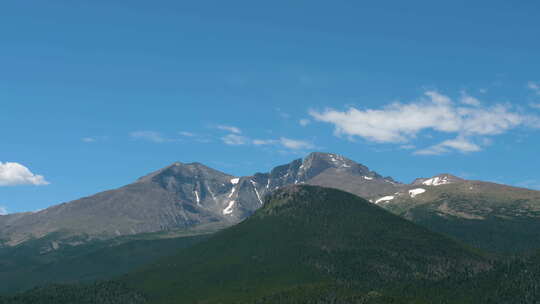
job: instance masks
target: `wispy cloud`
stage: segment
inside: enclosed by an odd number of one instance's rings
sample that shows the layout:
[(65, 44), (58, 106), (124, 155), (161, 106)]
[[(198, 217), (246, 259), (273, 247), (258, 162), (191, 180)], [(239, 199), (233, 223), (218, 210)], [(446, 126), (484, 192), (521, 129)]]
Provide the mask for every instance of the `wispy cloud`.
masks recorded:
[(49, 183), (42, 175), (38, 175), (31, 172), (28, 168), (21, 164), (14, 162), (6, 162), (4, 163), (0, 162), (0, 186), (32, 185), (48, 185)]
[(300, 125), (304, 127), (308, 125), (308, 123), (309, 125), (311, 121), (308, 119), (300, 119), (299, 122)]
[(103, 141), (109, 138), (106, 136), (89, 136), (81, 138), (81, 141), (87, 143), (94, 143), (99, 141)]
[(0, 206), (0, 215), (7, 215), (8, 213), (8, 211), (6, 207), (2, 206)]
[(184, 131), (180, 131), (179, 134), (186, 137), (194, 137), (197, 135), (195, 134), (190, 132)]
[(212, 136), (207, 134), (190, 132), (186, 131), (181, 131), (177, 133), (182, 137), (182, 139), (178, 139), (178, 141), (182, 141), (182, 140), (187, 138), (196, 142), (201, 143), (209, 143), (214, 141), (216, 138)]
[(240, 135), (234, 134), (229, 134), (225, 136), (224, 136), (221, 138), (224, 143), (228, 145), (238, 146), (239, 145), (244, 145), (249, 143), (249, 139), (246, 137)]
[(540, 82), (537, 82), (529, 81), (527, 84), (528, 89), (532, 90), (534, 92), (538, 95), (540, 95)]
[(308, 149), (313, 149), (315, 146), (307, 141), (291, 139), (289, 138), (281, 137), (279, 141), (280, 141), (281, 145), (286, 148), (295, 150)]
[(261, 140), (263, 139), (256, 139), (252, 141), (253, 144), (259, 146), (267, 145), (271, 145), (278, 144), (279, 142), (279, 140), (269, 139)]
[(311, 149), (315, 148), (315, 145), (307, 141), (301, 140), (292, 139), (284, 137), (282, 137), (278, 139), (268, 139), (264, 140), (258, 139), (253, 140), (252, 143), (255, 145), (278, 145), (284, 148), (294, 150), (298, 150)]
[(95, 142), (98, 140), (94, 137), (85, 137), (81, 139), (83, 142), (90, 143)]
[(464, 138), (455, 138), (457, 139), (446, 140), (440, 143), (430, 147), (423, 149), (415, 151), (414, 153), (420, 155), (438, 155), (450, 152), (451, 150), (455, 150), (463, 153), (476, 152), (481, 150), (480, 146)]
[(279, 116), (284, 119), (288, 119), (292, 117), (291, 116), (289, 113), (285, 112), (280, 108), (276, 108), (276, 110)]
[(462, 91), (461, 94), (461, 100), (460, 98), (461, 103), (472, 106), (480, 106), (481, 103), (480, 103), (479, 99), (476, 98), (469, 95), (464, 91)]
[[(279, 146), (282, 148), (289, 150), (293, 150), (310, 149), (315, 147), (314, 145), (307, 141), (292, 139), (285, 137), (281, 137), (278, 139), (254, 139), (242, 134), (242, 131), (237, 127), (229, 125), (219, 125), (215, 128), (226, 131), (230, 133), (221, 137), (221, 141), (227, 145), (234, 146), (252, 145), (255, 146)], [(280, 113), (284, 113), (279, 109), (275, 109)]]
[(142, 140), (151, 142), (156, 143), (163, 143), (175, 141), (175, 139), (164, 136), (161, 133), (153, 131), (136, 131), (130, 133), (130, 137), (133, 139), (138, 140)]
[(405, 150), (409, 150), (416, 149), (416, 146), (411, 144), (405, 144), (407, 145), (402, 145), (398, 148)]
[(215, 128), (222, 130), (237, 134), (241, 134), (243, 132), (238, 127), (227, 125), (219, 125)]
[(330, 109), (321, 112), (312, 110), (308, 113), (316, 120), (333, 124), (335, 128), (335, 134), (339, 136), (345, 135), (351, 138), (360, 137), (372, 142), (405, 144), (416, 138), (421, 131), (430, 130), (453, 135), (456, 139), (445, 140), (438, 144), (426, 149), (419, 150), (416, 154), (428, 154), (445, 153), (454, 150), (462, 152), (473, 152), (482, 150), (480, 146), (472, 142), (471, 138), (475, 137), (499, 135), (519, 126), (537, 128), (539, 119), (538, 117), (522, 114), (516, 111), (508, 104), (497, 104), (490, 106), (482, 106), (479, 100), (463, 92), (461, 96), (461, 105), (454, 102), (451, 98), (436, 91), (426, 91), (423, 98), (409, 103), (394, 102), (379, 109), (370, 109), (362, 110), (352, 107), (345, 111)]

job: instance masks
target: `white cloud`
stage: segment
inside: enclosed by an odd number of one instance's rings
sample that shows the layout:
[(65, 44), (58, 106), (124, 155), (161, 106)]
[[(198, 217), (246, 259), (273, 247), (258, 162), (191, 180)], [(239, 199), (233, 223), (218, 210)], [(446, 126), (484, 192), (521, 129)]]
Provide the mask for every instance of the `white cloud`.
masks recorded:
[(196, 135), (193, 133), (185, 131), (182, 131), (178, 133), (180, 134), (180, 135), (188, 137), (193, 137)]
[(271, 145), (279, 143), (279, 141), (277, 140), (268, 139), (266, 140), (256, 139), (252, 141), (253, 144), (258, 146), (261, 145)]
[[(185, 131), (181, 131), (177, 133), (181, 136), (189, 139), (199, 143), (208, 143), (213, 142), (215, 138), (206, 134), (196, 133)], [(176, 140), (178, 141), (182, 141), (184, 140), (180, 138)]]
[(457, 132), (460, 128), (460, 122), (458, 114), (452, 108), (449, 98), (432, 91), (425, 92), (432, 100), (406, 104), (394, 103), (389, 105), (380, 110), (374, 110), (370, 109), (363, 111), (351, 107), (348, 111), (342, 112), (334, 110), (327, 110), (322, 113), (311, 111), (310, 113), (316, 120), (334, 124), (336, 129), (336, 134), (343, 134), (351, 136), (359, 136), (371, 141), (392, 143), (399, 142), (406, 142), (420, 131), (429, 128), (445, 132)]
[(400, 148), (400, 149), (407, 150), (415, 149), (417, 147), (414, 145), (409, 144), (405, 145), (401, 145)]
[(461, 103), (472, 106), (478, 106), (480, 105), (480, 101), (476, 98), (469, 95), (464, 91), (462, 91), (461, 94), (461, 100), (460, 98)]
[(80, 140), (86, 143), (92, 143), (100, 141), (103, 141), (108, 139), (108, 136), (90, 136), (86, 137), (80, 138), (82, 139)]
[(7, 208), (3, 206), (0, 206), (0, 216), (3, 215), (7, 215), (8, 213)]
[(303, 126), (307, 126), (310, 122), (310, 120), (308, 119), (300, 119), (299, 122), (300, 125)]
[(290, 139), (290, 138), (281, 137), (279, 141), (282, 146), (286, 148), (295, 150), (306, 149), (312, 149), (316, 146), (306, 141)]
[(458, 108), (457, 111), (459, 113), (462, 126), (460, 132), (469, 135), (495, 135), (503, 133), (508, 130), (518, 126), (524, 124), (528, 121), (529, 117), (513, 112), (511, 112), (507, 106), (499, 104), (494, 106), (491, 108), (478, 109), (464, 108)]
[(258, 146), (265, 145), (278, 145), (291, 150), (292, 150), (312, 149), (316, 147), (311, 143), (307, 141), (299, 140), (292, 139), (284, 137), (279, 138), (281, 139), (265, 139), (267, 140), (256, 139), (252, 141), (253, 144)]
[(457, 139), (446, 140), (438, 144), (421, 150), (415, 151), (415, 154), (422, 155), (437, 155), (447, 153), (452, 151), (450, 150), (455, 150), (463, 153), (476, 152), (481, 150), (480, 146), (464, 138), (455, 138)]
[(221, 138), (224, 143), (228, 145), (244, 145), (248, 143), (249, 141), (249, 139), (243, 136), (242, 136), (235, 134), (229, 134)]
[(96, 142), (97, 140), (96, 138), (92, 137), (85, 137), (81, 139), (84, 142), (89, 143)]
[(232, 133), (239, 134), (241, 134), (242, 133), (240, 129), (238, 127), (226, 125), (219, 125), (218, 124), (217, 129), (228, 131)]
[(540, 82), (537, 82), (529, 81), (527, 85), (528, 88), (537, 94), (540, 95)]
[(29, 169), (21, 164), (13, 162), (6, 162), (4, 163), (0, 162), (0, 186), (30, 185), (45, 185), (49, 184), (42, 175), (36, 175), (32, 173)]
[(452, 103), (451, 99), (447, 96), (441, 94), (436, 91), (427, 91), (423, 94), (430, 97), (432, 102), (436, 104), (444, 105), (448, 105)]
[(175, 140), (166, 137), (161, 134), (162, 133), (151, 131), (136, 131), (130, 133), (130, 137), (134, 139), (140, 140), (144, 140), (156, 143), (162, 143), (174, 141)]
[(428, 154), (427, 151), (436, 152), (454, 150), (465, 152), (480, 151), (479, 147), (466, 138), (477, 136), (491, 136), (501, 134), (513, 128), (523, 126), (536, 128), (540, 126), (539, 118), (535, 116), (527, 116), (514, 111), (509, 105), (499, 104), (489, 107), (482, 107), (478, 101), (467, 95), (461, 101), (466, 105), (456, 105), (450, 98), (435, 91), (426, 91), (425, 98), (409, 103), (402, 103), (396, 102), (385, 106), (380, 109), (372, 109), (360, 110), (352, 107), (345, 111), (329, 109), (322, 112), (310, 111), (310, 115), (316, 120), (333, 124), (335, 128), (335, 135), (345, 135), (351, 138), (358, 136), (370, 141), (381, 143), (396, 143), (405, 144), (416, 138), (421, 131), (430, 130), (455, 135), (458, 139), (444, 141), (437, 145), (424, 150), (419, 150), (420, 154)]
[(276, 110), (281, 118), (286, 119), (288, 119), (292, 116), (289, 113), (283, 112), (281, 108), (276, 108)]

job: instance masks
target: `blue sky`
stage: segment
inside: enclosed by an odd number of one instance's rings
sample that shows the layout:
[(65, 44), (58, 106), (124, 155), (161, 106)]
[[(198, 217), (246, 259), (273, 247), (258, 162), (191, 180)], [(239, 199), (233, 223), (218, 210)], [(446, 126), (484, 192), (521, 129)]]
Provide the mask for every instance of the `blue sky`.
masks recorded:
[(403, 182), (448, 171), (465, 178), (486, 180), (540, 189), (540, 68), (540, 3), (536, 1), (454, 1), (445, 3), (432, 1), (287, 1), (159, 1), (28, 1), (2, 2), (0, 16), (0, 213), (34, 210), (123, 185), (175, 161), (199, 162), (234, 175), (249, 175), (306, 155), (310, 150), (339, 153)]

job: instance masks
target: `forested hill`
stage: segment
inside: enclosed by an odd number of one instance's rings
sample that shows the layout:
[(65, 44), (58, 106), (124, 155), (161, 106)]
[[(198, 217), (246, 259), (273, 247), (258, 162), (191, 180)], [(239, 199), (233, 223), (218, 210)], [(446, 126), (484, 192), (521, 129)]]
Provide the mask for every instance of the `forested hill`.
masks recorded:
[(540, 253), (525, 258), (503, 261), (491, 261), (485, 254), (392, 214), (352, 194), (338, 190), (311, 186), (291, 186), (279, 190), (267, 198), (265, 205), (251, 217), (237, 225), (222, 231), (176, 254), (116, 280), (85, 285), (57, 285), (32, 290), (16, 296), (1, 298), (0, 304), (33, 304), (102, 303), (110, 304), (197, 303), (239, 303), (252, 304), (275, 303), (311, 303), (315, 304), (360, 303), (466, 303), (474, 304), (519, 303), (534, 303), (540, 296)]

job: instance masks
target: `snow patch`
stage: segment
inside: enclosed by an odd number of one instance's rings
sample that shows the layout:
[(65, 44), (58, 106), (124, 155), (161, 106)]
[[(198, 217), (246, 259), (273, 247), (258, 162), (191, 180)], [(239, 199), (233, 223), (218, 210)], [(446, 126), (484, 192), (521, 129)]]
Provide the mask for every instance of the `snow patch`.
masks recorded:
[(440, 177), (436, 176), (438, 177), (435, 177), (425, 180), (422, 184), (430, 186), (436, 186), (450, 183), (447, 176)]
[(418, 195), (424, 193), (426, 190), (422, 188), (415, 188), (417, 189), (412, 189), (408, 191), (411, 198), (413, 198)]
[(373, 180), (373, 178), (372, 177), (364, 176), (363, 177), (364, 179), (369, 180)]
[(255, 191), (257, 197), (261, 205), (263, 205), (263, 203), (260, 196), (258, 191), (256, 187), (256, 181), (255, 183), (252, 179), (251, 181), (252, 185)]
[(200, 199), (197, 191), (194, 191), (194, 192), (196, 199), (197, 205), (200, 205)]
[(228, 205), (223, 211), (223, 215), (227, 215), (232, 213), (233, 211), (232, 209), (235, 203), (235, 200), (230, 200), (232, 201), (229, 201)]
[(382, 197), (375, 201), (375, 204), (377, 204), (381, 202), (393, 200), (396, 197), (392, 196), (385, 196), (383, 197)]
[(206, 185), (206, 187), (208, 191), (211, 195), (214, 201), (216, 200), (215, 194), (214, 194), (208, 185)]
[(230, 199), (232, 197), (236, 189), (234, 186), (231, 190), (230, 194), (228, 196)]
[(239, 180), (239, 178), (234, 178), (229, 181), (234, 185), (238, 184)]

